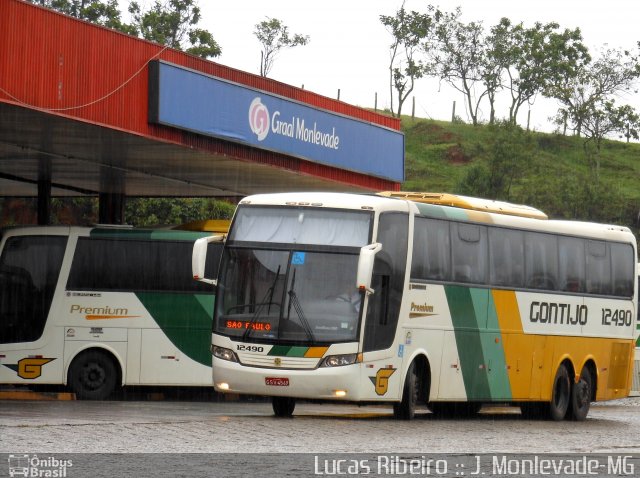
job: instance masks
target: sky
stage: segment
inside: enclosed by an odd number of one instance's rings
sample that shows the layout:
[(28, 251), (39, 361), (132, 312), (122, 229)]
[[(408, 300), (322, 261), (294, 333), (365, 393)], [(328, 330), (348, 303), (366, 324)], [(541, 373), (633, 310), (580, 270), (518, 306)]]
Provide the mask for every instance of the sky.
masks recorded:
[[(372, 109), (377, 92), (378, 109), (388, 108), (390, 95), (388, 76), (389, 48), (392, 38), (380, 21), (379, 15), (394, 15), (402, 0), (325, 0), (313, 2), (298, 0), (234, 0), (227, 2), (199, 1), (202, 14), (201, 26), (210, 31), (222, 49), (222, 55), (214, 60), (227, 66), (254, 73), (259, 73), (261, 47), (253, 32), (256, 24), (268, 17), (280, 19), (292, 32), (310, 36), (308, 45), (283, 50), (277, 58), (269, 76), (274, 79), (336, 99), (339, 89), (341, 101)], [(563, 28), (580, 28), (585, 42), (593, 56), (602, 47), (633, 49), (640, 40), (640, 30), (637, 25), (640, 15), (640, 3), (634, 0), (476, 0), (444, 0), (431, 3), (450, 13), (460, 6), (463, 22), (482, 21), (487, 29), (504, 17), (531, 27), (537, 20), (544, 23), (555, 21)], [(454, 100), (456, 104), (456, 115), (467, 121), (463, 96), (447, 85), (434, 80), (421, 79), (415, 90), (416, 116), (441, 120), (450, 120)], [(556, 111), (555, 103), (538, 97), (531, 109), (531, 128), (538, 131), (554, 131), (547, 118)], [(425, 12), (429, 1), (407, 0), (405, 8)], [(640, 93), (626, 99), (628, 103), (640, 111)], [(526, 126), (527, 108), (523, 107), (519, 122)], [(403, 114), (411, 114), (411, 98), (403, 108)], [(507, 116), (506, 104), (498, 107), (498, 115)], [(485, 106), (485, 121), (489, 111)]]

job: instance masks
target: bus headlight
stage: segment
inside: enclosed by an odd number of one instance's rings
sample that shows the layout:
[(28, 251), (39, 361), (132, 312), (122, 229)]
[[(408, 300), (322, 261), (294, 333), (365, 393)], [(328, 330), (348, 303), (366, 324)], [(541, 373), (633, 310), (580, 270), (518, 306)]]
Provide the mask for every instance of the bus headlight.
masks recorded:
[(222, 360), (234, 362), (238, 362), (238, 359), (236, 355), (232, 350), (225, 348), (217, 346), (212, 346), (212, 352), (214, 356)]
[(332, 367), (350, 365), (356, 363), (358, 354), (353, 353), (355, 354), (335, 355), (329, 356), (324, 359), (321, 364), (321, 367)]

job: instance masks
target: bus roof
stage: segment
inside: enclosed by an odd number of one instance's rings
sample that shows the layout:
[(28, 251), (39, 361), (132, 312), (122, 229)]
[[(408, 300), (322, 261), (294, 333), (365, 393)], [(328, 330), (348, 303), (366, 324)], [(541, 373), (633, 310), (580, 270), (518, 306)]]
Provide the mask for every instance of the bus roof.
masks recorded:
[(549, 217), (541, 211), (530, 206), (515, 204), (499, 201), (475, 198), (464, 196), (445, 193), (415, 192), (403, 192), (385, 191), (378, 193), (381, 196), (409, 200), (415, 202), (454, 207), (459, 208), (487, 212), (545, 220)]

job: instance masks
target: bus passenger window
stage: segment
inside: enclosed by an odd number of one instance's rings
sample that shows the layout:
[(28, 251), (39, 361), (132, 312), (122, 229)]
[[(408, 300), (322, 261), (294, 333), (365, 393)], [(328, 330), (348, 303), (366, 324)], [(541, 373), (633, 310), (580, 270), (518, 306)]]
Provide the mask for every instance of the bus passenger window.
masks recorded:
[(555, 290), (558, 282), (558, 249), (556, 236), (548, 234), (538, 233), (531, 233), (526, 236), (525, 249), (526, 287), (532, 289)]
[(487, 274), (487, 258), (488, 254), (487, 239), (487, 232), (486, 227), (477, 225), (458, 223), (454, 223), (452, 229), (452, 264), (453, 280), (459, 282), (479, 283), (481, 284), (486, 282)]
[(611, 266), (609, 253), (606, 242), (590, 240), (587, 243), (586, 266), (586, 285), (587, 292), (592, 294), (607, 295), (611, 293)]
[(633, 275), (635, 259), (634, 261), (633, 249), (630, 245), (624, 244), (611, 243), (610, 245), (612, 278), (613, 294), (620, 297), (631, 297), (633, 294), (634, 279)]
[(67, 241), (66, 237), (56, 236), (15, 236), (7, 239), (0, 261), (0, 332), (0, 343), (28, 342), (37, 340), (43, 333), (56, 286)]

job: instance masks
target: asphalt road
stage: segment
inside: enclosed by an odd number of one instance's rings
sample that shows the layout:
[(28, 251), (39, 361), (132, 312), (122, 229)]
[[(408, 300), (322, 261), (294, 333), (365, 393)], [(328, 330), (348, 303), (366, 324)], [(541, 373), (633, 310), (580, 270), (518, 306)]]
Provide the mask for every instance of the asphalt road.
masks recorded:
[[(640, 398), (594, 404), (585, 422), (526, 420), (514, 408), (486, 408), (474, 419), (437, 419), (425, 409), (411, 422), (393, 420), (390, 408), (331, 404), (299, 403), (292, 418), (275, 419), (269, 402), (108, 401), (102, 402), (64, 401), (0, 401), (0, 455), (51, 457), (72, 455), (77, 467), (66, 470), (66, 476), (143, 476), (151, 465), (144, 465), (147, 459), (153, 460), (153, 476), (178, 476), (186, 466), (196, 466), (196, 471), (188, 473), (192, 476), (303, 476), (329, 475), (328, 471), (350, 471), (335, 465), (334, 456), (354, 456), (355, 463), (363, 457), (383, 455), (391, 461), (396, 454), (422, 459), (437, 454), (463, 455), (468, 461), (478, 454), (554, 454), (560, 456), (629, 455), (640, 456)], [(206, 460), (213, 455), (238, 473), (215, 474)], [(135, 473), (121, 471), (115, 466), (142, 459)], [(617, 476), (637, 476), (631, 463), (624, 474), (621, 461), (613, 470)], [(382, 475), (407, 475), (387, 466)], [(92, 465), (87, 475), (81, 470), (89, 456)], [(445, 476), (463, 476), (450, 465)], [(364, 476), (361, 469), (351, 468), (352, 476)], [(494, 476), (495, 470), (487, 469), (487, 476)], [(517, 468), (517, 476), (527, 475)], [(0, 462), (0, 476), (5, 470)], [(155, 454), (151, 455), (122, 455), (118, 454)]]

